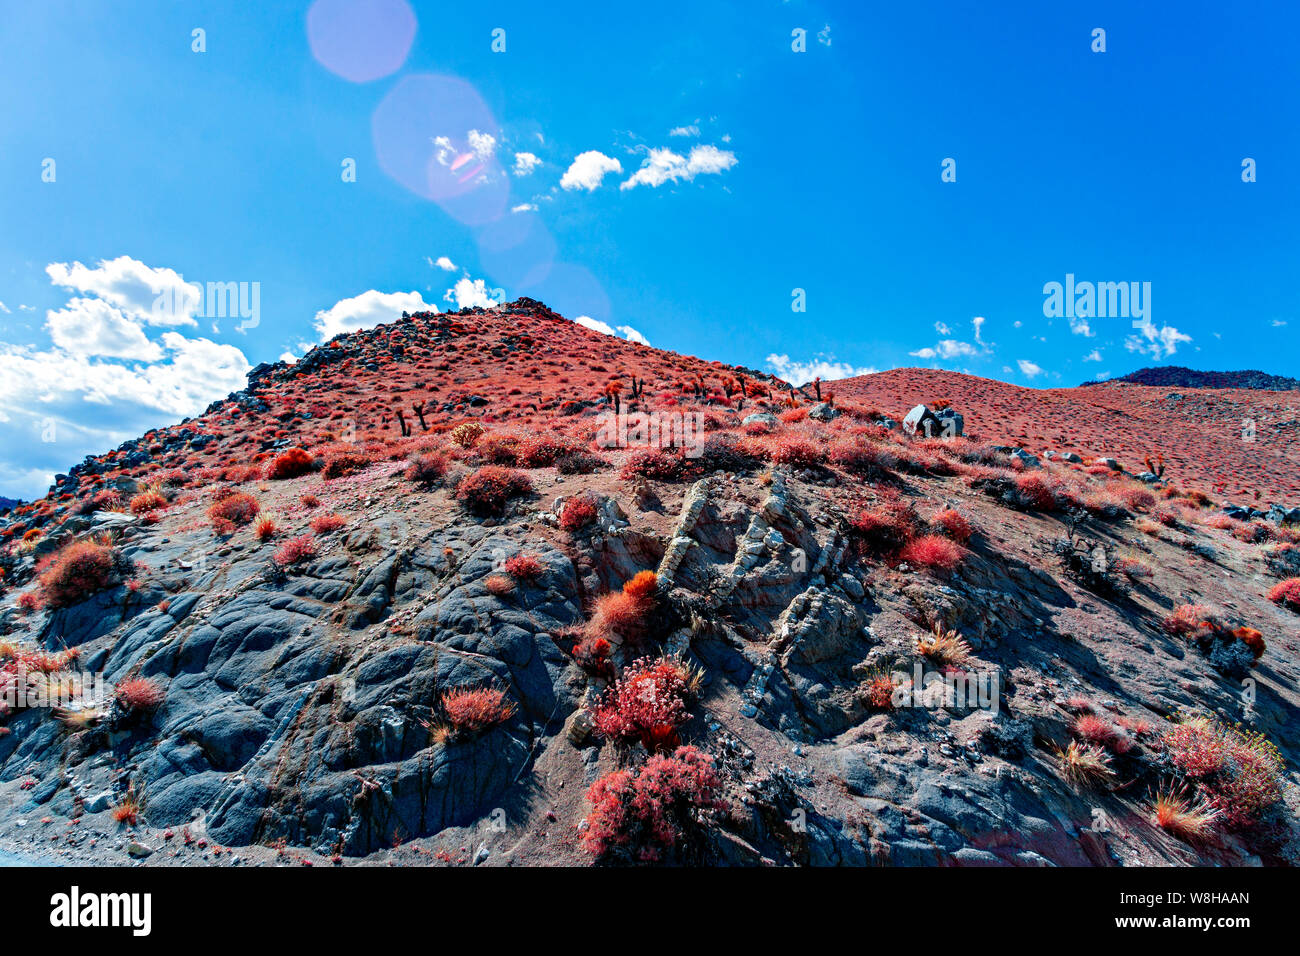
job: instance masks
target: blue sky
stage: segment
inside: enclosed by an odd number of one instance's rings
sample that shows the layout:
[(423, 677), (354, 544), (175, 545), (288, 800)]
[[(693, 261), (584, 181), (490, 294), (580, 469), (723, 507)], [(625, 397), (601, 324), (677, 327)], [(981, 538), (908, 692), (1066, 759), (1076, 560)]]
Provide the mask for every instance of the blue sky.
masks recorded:
[[(920, 364), (1049, 388), (1158, 363), (1298, 374), (1295, 250), (1298, 62), (1290, 45), (1300, 20), (1294, 4), (1002, 3), (779, 3), (409, 3), (396, 0), (200, 4), (187, 2), (4, 2), (0, 55), (0, 495), (33, 497), (74, 460), (201, 409), (241, 384), (247, 366), (302, 352), (334, 331), (382, 321), (409, 304), (448, 307), (528, 294), (573, 317), (674, 350), (804, 377)], [(1145, 316), (1047, 317), (1044, 285), (1074, 281), (1151, 283)], [(159, 314), (151, 294), (182, 282), (257, 283), (257, 321), (214, 317), (210, 302)], [(1255, 160), (1256, 182), (1242, 182), (1244, 159)], [(952, 158), (957, 181), (942, 182), (942, 161)], [(1095, 28), (1105, 29), (1105, 52), (1093, 52)], [(799, 288), (807, 311), (791, 310)]]

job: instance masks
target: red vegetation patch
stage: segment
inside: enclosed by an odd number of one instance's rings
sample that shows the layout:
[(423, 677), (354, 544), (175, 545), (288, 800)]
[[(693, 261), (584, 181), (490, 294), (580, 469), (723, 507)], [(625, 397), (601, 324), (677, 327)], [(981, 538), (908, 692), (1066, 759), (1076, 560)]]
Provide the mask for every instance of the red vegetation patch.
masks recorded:
[(443, 693), (441, 699), (442, 711), (454, 736), (478, 733), (504, 722), (515, 713), (515, 705), (507, 699), (503, 691), (493, 688), (456, 688)]
[(1083, 714), (1076, 719), (1073, 729), (1075, 734), (1083, 741), (1103, 747), (1113, 753), (1120, 754), (1128, 752), (1133, 747), (1133, 742), (1125, 730), (1102, 717), (1091, 714)]
[(919, 567), (951, 571), (962, 561), (967, 552), (959, 545), (948, 538), (937, 535), (925, 535), (907, 543), (899, 553), (900, 560)]
[(971, 525), (963, 515), (952, 509), (946, 509), (937, 513), (932, 520), (932, 524), (959, 544), (965, 545), (969, 540), (973, 532)]
[(564, 505), (560, 517), (560, 527), (565, 531), (572, 534), (586, 527), (595, 521), (597, 513), (596, 503), (590, 495), (578, 495), (567, 500)]
[(67, 546), (55, 554), (39, 578), (42, 603), (53, 608), (72, 606), (117, 582), (117, 561), (113, 548), (90, 541), (80, 541)]
[(638, 641), (644, 638), (648, 632), (649, 618), (655, 607), (658, 583), (654, 572), (642, 571), (625, 583), (621, 591), (608, 593), (598, 598), (593, 616), (587, 627), (588, 634), (603, 636), (612, 633), (617, 634), (630, 641)]
[(136, 495), (130, 500), (130, 509), (134, 515), (142, 515), (166, 507), (167, 499), (156, 491), (149, 490)]
[(505, 595), (514, 590), (515, 586), (514, 582), (510, 577), (500, 574), (490, 574), (484, 580), (484, 587), (490, 594), (500, 597)]
[(316, 540), (309, 533), (284, 541), (272, 559), (280, 566), (289, 566), (315, 557), (317, 550)]
[(310, 523), (310, 527), (315, 534), (320, 535), (326, 534), (334, 531), (342, 527), (346, 524), (346, 519), (339, 515), (334, 513), (326, 513), (314, 517)]
[(268, 516), (263, 516), (258, 519), (256, 523), (254, 532), (256, 537), (261, 541), (266, 541), (275, 536), (277, 529), (276, 522)]
[(1228, 825), (1239, 828), (1253, 826), (1280, 798), (1283, 761), (1276, 748), (1260, 734), (1200, 718), (1192, 718), (1184, 721), (1163, 735), (1162, 742), (1172, 764), (1204, 794), (1209, 805), (1220, 812)]
[(254, 497), (245, 493), (237, 492), (228, 495), (213, 503), (209, 508), (207, 513), (215, 529), (222, 532), (229, 530), (226, 526), (240, 526), (248, 524), (259, 513), (260, 505)]
[(429, 486), (434, 484), (446, 475), (448, 465), (445, 456), (437, 453), (423, 453), (412, 459), (405, 472), (405, 478), (415, 483)]
[(617, 858), (634, 863), (654, 863), (687, 849), (682, 845), (695, 839), (703, 827), (707, 811), (725, 809), (725, 803), (719, 797), (721, 782), (710, 757), (693, 747), (686, 746), (669, 755), (657, 754), (651, 757), (640, 771), (616, 770), (594, 781), (586, 795), (592, 806), (582, 838), (582, 847), (596, 858)]
[(630, 664), (619, 679), (597, 701), (593, 713), (596, 733), (611, 740), (626, 743), (638, 741), (649, 750), (670, 749), (679, 743), (678, 728), (690, 719), (686, 702), (693, 692), (693, 675), (680, 661), (670, 658), (651, 659), (647, 656)]
[(130, 712), (147, 712), (156, 709), (165, 700), (165, 693), (157, 683), (147, 678), (132, 678), (119, 683), (116, 688), (115, 697), (121, 707)]
[(1293, 577), (1282, 581), (1270, 588), (1267, 594), (1267, 599), (1292, 611), (1300, 613), (1300, 578)]
[(315, 463), (313, 456), (304, 449), (299, 447), (293, 447), (282, 452), (274, 458), (266, 473), (266, 478), (275, 480), (293, 478), (311, 471)]
[(795, 468), (809, 469), (821, 466), (827, 460), (827, 453), (825, 449), (809, 439), (791, 436), (779, 439), (771, 450), (771, 460), (778, 464), (782, 464)]
[(544, 571), (544, 567), (540, 560), (533, 554), (519, 554), (506, 559), (504, 566), (506, 573), (517, 580), (530, 582), (536, 580)]
[(527, 475), (511, 469), (488, 465), (463, 478), (457, 486), (455, 496), (472, 513), (482, 516), (498, 516), (503, 514), (510, 499), (532, 492), (532, 484)]

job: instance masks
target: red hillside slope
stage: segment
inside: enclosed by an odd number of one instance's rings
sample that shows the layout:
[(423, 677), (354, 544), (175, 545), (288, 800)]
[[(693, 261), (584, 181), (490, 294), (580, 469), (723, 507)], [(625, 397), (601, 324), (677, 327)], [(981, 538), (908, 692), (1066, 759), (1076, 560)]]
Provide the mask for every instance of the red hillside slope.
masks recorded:
[[(1081, 388), (1031, 389), (949, 371), (906, 368), (836, 382), (827, 388), (839, 398), (878, 407), (887, 414), (901, 418), (918, 401), (946, 400), (965, 416), (966, 431), (984, 440), (1025, 447), (1036, 454), (1047, 449), (1074, 452), (1086, 457), (1112, 455), (1131, 470), (1141, 470), (1144, 457), (1163, 454), (1170, 480), (1247, 502), (1257, 491), (1263, 500), (1300, 505), (1300, 401), (1295, 393), (1240, 389), (1177, 389), (1110, 383)], [(1243, 439), (1243, 423), (1254, 422), (1254, 442)]]

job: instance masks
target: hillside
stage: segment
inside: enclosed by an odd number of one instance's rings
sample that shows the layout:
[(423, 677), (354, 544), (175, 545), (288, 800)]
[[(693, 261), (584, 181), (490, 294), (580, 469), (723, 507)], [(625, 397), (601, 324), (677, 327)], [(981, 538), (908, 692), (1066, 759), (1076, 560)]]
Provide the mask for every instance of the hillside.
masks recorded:
[[(1300, 390), (1300, 380), (1288, 377), (1269, 374), (1256, 370), (1246, 370), (1223, 372), (1195, 370), (1178, 366), (1160, 366), (1146, 368), (1106, 381), (1161, 387), (1236, 389), (1254, 389), (1270, 391)], [(1081, 383), (1083, 387), (1101, 384), (1094, 380)]]
[(899, 419), (916, 402), (947, 400), (966, 416), (968, 431), (996, 444), (1024, 446), (1037, 454), (1048, 449), (1090, 457), (1112, 456), (1134, 471), (1142, 471), (1144, 459), (1163, 455), (1170, 481), (1191, 485), (1247, 506), (1255, 503), (1257, 491), (1261, 501), (1300, 505), (1300, 401), (1294, 393), (1241, 388), (1181, 389), (1107, 382), (1079, 388), (1033, 389), (942, 370), (899, 369), (824, 385), (843, 399), (874, 405)]
[[(0, 686), (26, 675), (48, 703), (84, 671), (105, 676), (106, 694), (50, 706), (0, 704), (0, 851), (80, 863), (520, 865), (690, 863), (749, 865), (934, 865), (1297, 864), (1300, 581), (1300, 531), (1279, 523), (1227, 515), (1207, 482), (1225, 468), (1251, 503), (1293, 491), (1281, 467), (1197, 458), (1234, 453), (1210, 428), (1239, 411), (1237, 394), (1174, 398), (1132, 385), (1034, 392), (965, 376), (908, 369), (834, 384), (835, 407), (823, 406), (765, 375), (602, 336), (525, 299), (494, 312), (424, 313), (331, 341), (292, 365), (259, 365), (246, 388), (195, 417), (72, 467), (48, 497), (0, 518)], [(941, 398), (966, 415), (967, 437), (916, 440), (880, 419)], [(655, 415), (653, 433), (607, 427), (612, 404)], [(1032, 461), (999, 445), (1078, 449), (1085, 461)], [(1135, 480), (1140, 455), (1164, 451), (1165, 481)], [(1263, 434), (1272, 435), (1276, 398), (1253, 392)], [(1112, 452), (1128, 471), (1091, 460)]]

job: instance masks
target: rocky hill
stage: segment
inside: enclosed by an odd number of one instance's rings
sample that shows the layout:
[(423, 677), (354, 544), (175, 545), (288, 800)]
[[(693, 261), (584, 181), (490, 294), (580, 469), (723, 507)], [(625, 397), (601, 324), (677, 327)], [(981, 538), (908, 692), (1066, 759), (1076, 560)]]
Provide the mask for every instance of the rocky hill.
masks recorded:
[[(427, 864), (1052, 865), (1295, 863), (1300, 686), (1300, 551), (1292, 513), (1246, 496), (1235, 509), (1195, 479), (1197, 414), (1158, 404), (1109, 433), (1161, 457), (1144, 476), (1133, 452), (1067, 442), (1065, 396), (1005, 423), (984, 380), (900, 374), (836, 384), (834, 405), (751, 370), (676, 355), (593, 333), (526, 299), (494, 312), (426, 313), (331, 341), (292, 365), (259, 366), (245, 389), (198, 416), (76, 465), (45, 498), (1, 517), (0, 692), (26, 685), (27, 699), (0, 706), (0, 850), (62, 862)], [(942, 400), (964, 415), (965, 435), (925, 438), (902, 427), (912, 405)], [(104, 675), (103, 693), (66, 699), (80, 674)]]
[[(1162, 387), (1237, 389), (1253, 389), (1274, 391), (1300, 390), (1300, 380), (1288, 377), (1269, 374), (1256, 370), (1246, 370), (1222, 372), (1197, 370), (1176, 366), (1161, 366), (1144, 368), (1108, 381)], [(1090, 380), (1080, 384), (1084, 387), (1094, 386), (1100, 383)]]

